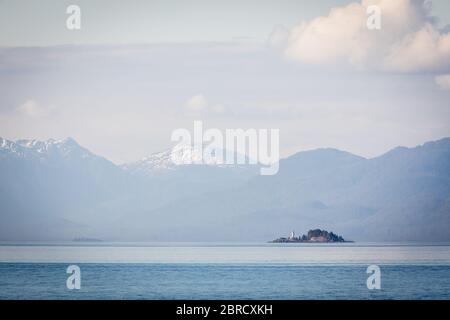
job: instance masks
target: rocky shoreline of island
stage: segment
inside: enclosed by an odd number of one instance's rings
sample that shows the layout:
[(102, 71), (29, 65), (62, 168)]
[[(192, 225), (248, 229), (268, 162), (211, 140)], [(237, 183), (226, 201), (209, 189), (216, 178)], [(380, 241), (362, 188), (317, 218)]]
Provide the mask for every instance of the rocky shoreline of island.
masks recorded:
[(334, 232), (318, 229), (308, 230), (307, 234), (296, 237), (295, 235), (295, 231), (292, 231), (288, 237), (281, 237), (268, 242), (270, 243), (350, 243), (354, 241), (344, 239), (342, 236), (332, 233)]

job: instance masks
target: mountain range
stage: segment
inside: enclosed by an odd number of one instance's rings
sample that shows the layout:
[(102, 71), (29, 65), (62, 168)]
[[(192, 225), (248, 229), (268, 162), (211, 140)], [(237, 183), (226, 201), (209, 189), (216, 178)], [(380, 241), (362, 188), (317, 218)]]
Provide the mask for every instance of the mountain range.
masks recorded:
[(75, 238), (93, 238), (114, 241), (266, 241), (285, 235), (294, 228), (300, 232), (315, 228), (330, 230), (350, 240), (361, 241), (450, 241), (450, 137), (428, 143), (412, 148), (398, 147), (376, 158), (367, 159), (347, 152), (329, 148), (300, 152), (280, 161), (279, 172), (273, 176), (260, 176), (258, 167), (254, 165), (226, 166), (212, 163), (205, 165), (181, 165), (171, 161), (171, 151), (160, 152), (133, 163), (117, 165), (81, 146), (73, 139), (39, 141), (35, 140), (22, 140), (12, 141), (0, 138), (0, 241), (40, 241), (71, 240)]

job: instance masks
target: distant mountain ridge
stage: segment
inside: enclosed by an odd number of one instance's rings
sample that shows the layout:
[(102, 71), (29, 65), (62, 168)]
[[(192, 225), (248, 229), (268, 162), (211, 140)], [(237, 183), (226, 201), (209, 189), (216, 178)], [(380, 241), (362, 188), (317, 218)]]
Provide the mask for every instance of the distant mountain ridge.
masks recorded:
[(412, 240), (419, 241), (450, 241), (450, 138), (429, 142), (414, 148), (398, 147), (376, 158), (366, 159), (338, 149), (322, 149), (300, 152), (280, 161), (280, 172), (273, 176), (260, 176), (258, 170), (251, 166), (224, 166), (212, 163), (205, 165), (177, 165), (172, 162), (170, 151), (154, 154), (138, 162), (118, 166), (84, 148), (71, 138), (60, 140), (22, 140), (12, 141), (0, 138), (0, 240), (70, 240), (76, 238), (100, 238), (105, 240), (142, 241), (266, 241), (295, 227), (308, 230), (313, 226), (335, 231), (355, 240), (388, 241)]
[(73, 156), (73, 152), (78, 154), (76, 155), (85, 158), (90, 157), (100, 157), (95, 155), (88, 150), (80, 146), (75, 140), (70, 137), (62, 140), (50, 139), (43, 141), (33, 139), (33, 140), (20, 139), (16, 141), (7, 140), (0, 137), (0, 151), (4, 156), (7, 151), (14, 156), (23, 158), (28, 156), (41, 158), (42, 159), (57, 155), (64, 157), (67, 156)]
[[(177, 145), (174, 147), (161, 152), (154, 153), (138, 161), (123, 164), (121, 167), (132, 174), (139, 174), (147, 176), (152, 176), (167, 173), (165, 172), (175, 170), (178, 168), (187, 164), (187, 163), (201, 165), (232, 168), (244, 167), (249, 165), (249, 161), (247, 157), (245, 157), (245, 164), (241, 165), (227, 164), (225, 160), (227, 156), (235, 156), (231, 152), (216, 148), (212, 150), (223, 155), (222, 159), (207, 158), (203, 158), (203, 151), (195, 146), (182, 144), (184, 145)], [(203, 146), (205, 149), (207, 146)]]

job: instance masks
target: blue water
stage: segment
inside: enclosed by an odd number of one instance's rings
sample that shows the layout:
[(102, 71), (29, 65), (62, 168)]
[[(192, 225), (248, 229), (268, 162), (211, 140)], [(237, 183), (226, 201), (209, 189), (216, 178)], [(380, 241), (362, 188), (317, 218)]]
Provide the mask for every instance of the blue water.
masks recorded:
[[(0, 243), (0, 299), (450, 299), (450, 244), (390, 243), (307, 244), (195, 243), (69, 243), (23, 244)], [(374, 263), (381, 268), (381, 290), (368, 290), (366, 284), (367, 277), (366, 268)], [(81, 269), (81, 290), (67, 290), (67, 266), (77, 264)]]
[(225, 264), (155, 263), (151, 264), (109, 263), (86, 263), (78, 264), (81, 269), (81, 290), (67, 290), (66, 285), (68, 263), (12, 263), (2, 262), (0, 266), (0, 299), (450, 299), (450, 265), (381, 265), (381, 290), (368, 290), (366, 286), (366, 265), (273, 265), (255, 264), (243, 265)]

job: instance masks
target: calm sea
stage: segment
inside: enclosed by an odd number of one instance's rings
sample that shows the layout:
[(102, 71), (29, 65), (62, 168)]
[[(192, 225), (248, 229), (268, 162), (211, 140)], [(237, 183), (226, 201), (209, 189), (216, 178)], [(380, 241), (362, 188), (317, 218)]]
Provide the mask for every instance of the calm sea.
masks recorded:
[[(288, 244), (212, 243), (84, 243), (20, 244), (2, 243), (0, 247), (0, 299), (450, 299), (450, 244), (375, 244), (371, 243), (335, 244)], [(77, 264), (81, 270), (81, 290), (70, 290), (66, 288), (67, 266)], [(368, 265), (377, 264), (381, 270), (381, 290), (369, 290), (366, 285)]]

